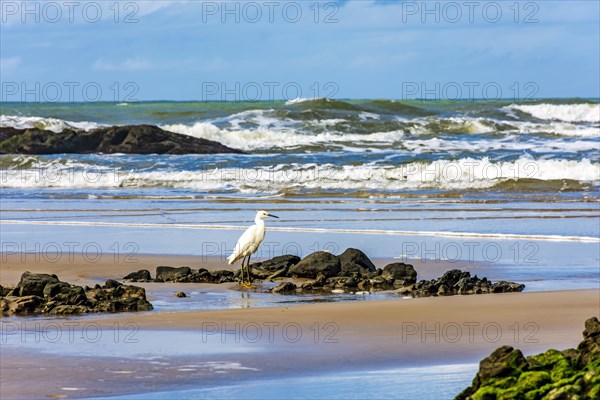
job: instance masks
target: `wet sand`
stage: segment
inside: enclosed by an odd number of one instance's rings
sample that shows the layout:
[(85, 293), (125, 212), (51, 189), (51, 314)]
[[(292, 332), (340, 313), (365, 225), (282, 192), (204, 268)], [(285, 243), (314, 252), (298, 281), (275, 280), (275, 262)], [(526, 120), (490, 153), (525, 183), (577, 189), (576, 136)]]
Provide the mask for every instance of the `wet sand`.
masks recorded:
[[(67, 324), (94, 325), (112, 336), (114, 327), (134, 326), (137, 331), (137, 344), (114, 341), (105, 349), (91, 343), (57, 344), (42, 340), (38, 346), (28, 338), (3, 346), (0, 378), (2, 398), (44, 398), (55, 395), (75, 398), (191, 388), (256, 379), (352, 370), (467, 363), (474, 363), (502, 344), (512, 345), (529, 354), (550, 348), (574, 347), (580, 340), (584, 320), (600, 313), (600, 290), (577, 290), (506, 294), (312, 304), (293, 307), (271, 307), (209, 311), (161, 311), (66, 318), (1, 318), (3, 330), (15, 329), (19, 332), (40, 329), (34, 324)], [(157, 265), (187, 265), (193, 268), (223, 269), (225, 264), (213, 259), (199, 264), (198, 257), (138, 256), (138, 263), (115, 263), (111, 257), (92, 264), (80, 259), (56, 263), (13, 255), (4, 258), (0, 270), (0, 285), (13, 286), (23, 271), (56, 273), (61, 280), (82, 285), (95, 283), (109, 278), (118, 279), (135, 270), (146, 268), (153, 273)], [(144, 284), (150, 297), (160, 292), (209, 287), (214, 291), (235, 289), (234, 285), (168, 284)], [(378, 266), (386, 264), (386, 260), (375, 260)], [(262, 334), (257, 340), (258, 329)]]

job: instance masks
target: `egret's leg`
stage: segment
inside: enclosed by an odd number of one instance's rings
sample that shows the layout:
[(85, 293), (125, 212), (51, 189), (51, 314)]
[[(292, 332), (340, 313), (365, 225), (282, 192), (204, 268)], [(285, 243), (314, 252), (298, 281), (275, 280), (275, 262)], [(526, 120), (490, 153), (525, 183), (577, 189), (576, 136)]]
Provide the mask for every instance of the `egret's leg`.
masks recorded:
[[(247, 288), (248, 288), (249, 284), (249, 277), (248, 275), (248, 280), (243, 279), (243, 286)], [(247, 267), (247, 257), (248, 256), (244, 257), (244, 261), (246, 261), (246, 269)], [(244, 268), (242, 264), (242, 276), (243, 274)]]
[(247, 271), (248, 275), (248, 282), (249, 288), (256, 288), (256, 287), (252, 285), (251, 275), (250, 274), (250, 270), (249, 265), (250, 267), (250, 261), (252, 253), (248, 255), (248, 260), (246, 264)]
[(252, 288), (250, 274), (249, 270), (249, 266), (250, 256), (247, 256), (247, 259), (245, 256), (246, 264), (245, 262), (246, 266), (247, 281), (246, 281), (243, 283), (244, 287), (248, 288)]
[(246, 258), (245, 256), (242, 260), (240, 271), (240, 285), (244, 286), (245, 285), (244, 280), (244, 262)]

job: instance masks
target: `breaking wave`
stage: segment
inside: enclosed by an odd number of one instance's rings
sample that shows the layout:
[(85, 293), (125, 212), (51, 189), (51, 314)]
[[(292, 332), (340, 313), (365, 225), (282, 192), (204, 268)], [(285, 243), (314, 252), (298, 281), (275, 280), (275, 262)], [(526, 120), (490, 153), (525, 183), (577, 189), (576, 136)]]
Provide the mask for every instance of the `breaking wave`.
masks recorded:
[(510, 162), (492, 162), (488, 159), (463, 158), (458, 160), (440, 160), (429, 162), (412, 162), (397, 166), (371, 165), (367, 164), (359, 166), (307, 163), (280, 164), (271, 166), (213, 168), (178, 170), (162, 166), (146, 170), (142, 169), (124, 170), (118, 167), (99, 165), (71, 160), (45, 160), (41, 158), (18, 156), (13, 161), (13, 166), (4, 165), (0, 172), (1, 187), (12, 188), (143, 188), (156, 187), (190, 189), (205, 192), (251, 193), (285, 194), (290, 192), (355, 191), (399, 192), (406, 190), (463, 190), (502, 189), (519, 182), (532, 190), (582, 188), (600, 183), (600, 164), (584, 159), (580, 161), (560, 160), (535, 160), (523, 158)]
[(34, 128), (51, 131), (57, 133), (66, 129), (81, 130), (89, 131), (106, 125), (93, 122), (85, 121), (78, 122), (68, 121), (56, 118), (47, 118), (31, 116), (32, 117), (8, 115), (0, 115), (0, 127), (11, 127), (17, 129), (27, 129)]
[(509, 109), (521, 111), (541, 120), (572, 122), (600, 122), (600, 104), (592, 104), (588, 103), (582, 104), (545, 104), (527, 105), (512, 105), (508, 107)]

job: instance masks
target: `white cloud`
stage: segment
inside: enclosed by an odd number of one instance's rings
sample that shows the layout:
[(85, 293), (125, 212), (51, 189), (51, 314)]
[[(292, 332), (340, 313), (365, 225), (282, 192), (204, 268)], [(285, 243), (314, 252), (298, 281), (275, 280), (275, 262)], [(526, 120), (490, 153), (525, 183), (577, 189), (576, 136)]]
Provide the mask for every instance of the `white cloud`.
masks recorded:
[(131, 58), (125, 60), (121, 62), (108, 62), (103, 59), (98, 59), (93, 63), (92, 68), (97, 70), (112, 71), (133, 71), (148, 70), (156, 67), (152, 62), (141, 58)]
[(17, 56), (13, 57), (7, 58), (0, 58), (0, 69), (2, 73), (5, 73), (18, 67), (19, 67), (22, 61), (21, 57)]

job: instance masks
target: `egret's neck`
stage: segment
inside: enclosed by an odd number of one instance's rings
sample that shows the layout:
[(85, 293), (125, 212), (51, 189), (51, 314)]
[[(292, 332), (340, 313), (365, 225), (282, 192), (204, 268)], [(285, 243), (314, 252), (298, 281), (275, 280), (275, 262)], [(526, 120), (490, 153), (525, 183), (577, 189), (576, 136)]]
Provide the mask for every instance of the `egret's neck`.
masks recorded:
[(258, 226), (263, 226), (264, 228), (264, 220), (262, 218), (258, 217), (256, 217), (255, 220), (255, 224)]

